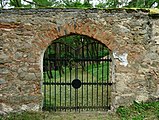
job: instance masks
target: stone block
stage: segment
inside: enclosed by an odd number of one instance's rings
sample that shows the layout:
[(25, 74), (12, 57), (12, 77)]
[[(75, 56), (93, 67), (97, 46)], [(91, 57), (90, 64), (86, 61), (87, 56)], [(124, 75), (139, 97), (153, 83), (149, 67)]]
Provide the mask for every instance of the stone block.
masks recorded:
[(0, 68), (0, 73), (5, 74), (9, 73), (9, 72), (8, 68)]
[(140, 102), (146, 102), (149, 98), (148, 94), (142, 93), (144, 94), (137, 95), (135, 101)]
[(4, 78), (3, 80), (1, 77), (0, 81), (0, 85), (3, 84), (7, 83), (6, 82)]
[(131, 94), (123, 94), (119, 96), (115, 97), (112, 103), (115, 107), (117, 104), (118, 107), (121, 106), (131, 105), (135, 99), (135, 94), (133, 93), (129, 93)]
[(13, 111), (13, 108), (10, 106), (3, 103), (0, 103), (0, 114), (6, 114)]
[(3, 53), (4, 52), (1, 52), (0, 57), (0, 64), (4, 64), (5, 63), (11, 62), (11, 60), (10, 60), (8, 55)]
[(25, 74), (24, 79), (25, 80), (36, 80), (37, 78), (34, 73), (23, 73)]
[(21, 105), (21, 108), (20, 109), (24, 111), (39, 111), (40, 107), (39, 104), (33, 103), (29, 103), (31, 104), (25, 104)]

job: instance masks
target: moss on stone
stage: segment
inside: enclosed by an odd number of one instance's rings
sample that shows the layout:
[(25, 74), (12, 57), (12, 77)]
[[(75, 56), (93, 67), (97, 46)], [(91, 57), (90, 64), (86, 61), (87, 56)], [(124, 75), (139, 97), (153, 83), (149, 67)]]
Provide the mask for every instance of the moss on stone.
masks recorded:
[(150, 10), (150, 14), (159, 14), (159, 9), (157, 8), (150, 8), (152, 9), (148, 9)]

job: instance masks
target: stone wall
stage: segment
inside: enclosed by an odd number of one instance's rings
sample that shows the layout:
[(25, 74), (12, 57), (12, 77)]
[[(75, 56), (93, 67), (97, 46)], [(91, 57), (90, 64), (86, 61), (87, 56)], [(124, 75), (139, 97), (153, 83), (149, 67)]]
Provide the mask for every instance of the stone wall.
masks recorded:
[(76, 9), (31, 9), (29, 10), (0, 10), (0, 113), (28, 110), (40, 110), (42, 106), (42, 101), (43, 99), (41, 91), (42, 81), (42, 71), (43, 56), (44, 52), (53, 40), (67, 35), (76, 34), (85, 35), (102, 42), (109, 48), (112, 54), (113, 63), (112, 66), (112, 75), (111, 80), (113, 84), (112, 91), (112, 109), (122, 105), (130, 105), (134, 100), (139, 101), (146, 101), (159, 98), (159, 18), (149, 15), (149, 11), (144, 10), (124, 10), (120, 9), (116, 10), (104, 10), (90, 9), (86, 10)]

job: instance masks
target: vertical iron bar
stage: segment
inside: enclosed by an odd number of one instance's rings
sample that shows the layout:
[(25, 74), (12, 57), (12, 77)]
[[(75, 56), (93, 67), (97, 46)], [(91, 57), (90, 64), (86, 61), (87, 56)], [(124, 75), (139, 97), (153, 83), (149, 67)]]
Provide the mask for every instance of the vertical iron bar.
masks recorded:
[(77, 99), (76, 103), (77, 101), (76, 105), (76, 110), (77, 108), (76, 112), (78, 109), (78, 88), (77, 90), (77, 94), (76, 92)]
[[(72, 82), (72, 71), (71, 73), (72, 69), (73, 71), (72, 60), (69, 61), (70, 63), (69, 62), (70, 66), (70, 84)], [(72, 86), (70, 85), (70, 113), (71, 111), (72, 101), (71, 103), (72, 99)], [(69, 53), (71, 53), (71, 47), (69, 47)], [(73, 50), (72, 49), (72, 51), (73, 51)], [(72, 55), (72, 57), (73, 57), (73, 56)]]
[[(77, 111), (78, 103), (78, 89), (75, 89), (75, 111)], [(75, 66), (75, 78), (78, 79), (78, 61), (76, 61)], [(75, 58), (78, 59), (78, 52), (79, 52), (77, 48), (75, 51)]]
[[(46, 59), (44, 54), (43, 67), (43, 69), (44, 81), (43, 81), (45, 84), (46, 80), (46, 71), (48, 70), (45, 68), (49, 66), (45, 66), (47, 61), (44, 59)], [(46, 107), (46, 85), (43, 85), (44, 89), (44, 107)]]
[[(75, 78), (78, 79), (78, 61), (76, 61), (75, 66)], [(75, 52), (75, 56), (78, 60), (78, 48)]]
[[(61, 92), (61, 70), (60, 66), (61, 68), (60, 64), (61, 66), (61, 61), (59, 59), (58, 63), (59, 62), (58, 66), (60, 69), (59, 68), (60, 80), (60, 112), (62, 110), (61, 107), (61, 96), (62, 98), (61, 94), (62, 90)], [(59, 49), (58, 58), (61, 59), (61, 44), (59, 44)]]
[[(51, 96), (52, 94), (51, 101), (52, 101), (51, 104), (52, 104), (51, 107), (54, 107), (54, 93), (53, 95), (54, 89), (54, 85), (51, 85)], [(51, 62), (51, 75), (52, 73), (51, 77), (52, 75), (51, 82), (53, 82), (54, 78), (54, 73), (53, 69), (54, 71), (53, 66), (54, 68), (53, 59)], [(53, 46), (51, 44), (51, 52), (53, 50)]]
[[(103, 70), (104, 65), (104, 61), (102, 61), (102, 108), (103, 106), (103, 91), (104, 93), (103, 89), (103, 85), (104, 73), (103, 75), (104, 71), (104, 68)], [(104, 50), (104, 46), (102, 46), (102, 58), (105, 59), (105, 55), (103, 58), (104, 52), (103, 54)]]
[[(87, 63), (87, 111), (88, 109), (88, 81), (89, 83), (88, 78), (88, 60)], [(88, 53), (88, 48), (89, 50), (88, 45), (88, 39), (87, 42), (87, 58), (89, 58), (90, 57)]]
[(76, 110), (76, 88), (75, 90), (75, 112)]
[[(97, 111), (98, 109), (98, 71), (99, 73), (98, 68), (98, 60), (97, 63)], [(97, 59), (99, 59), (98, 52), (99, 44), (97, 42)]]
[[(79, 66), (78, 65), (80, 62), (79, 60), (77, 63), (77, 68), (76, 67), (77, 71), (76, 75), (77, 79), (79, 77), (78, 74), (78, 70)], [(76, 92), (77, 98), (77, 107), (76, 105), (78, 111), (78, 88), (77, 90), (77, 94)], [(78, 56), (79, 58), (78, 53), (79, 51), (76, 52), (77, 56), (77, 59), (79, 59)]]
[(67, 75), (66, 70), (66, 63), (67, 65), (66, 61), (67, 63), (66, 58), (66, 47), (67, 47), (65, 43), (65, 56), (64, 57), (65, 59), (64, 64), (65, 62), (64, 68), (65, 66), (65, 74), (64, 72), (65, 76), (65, 112), (66, 110), (66, 100), (67, 102), (66, 97), (66, 91), (67, 93), (66, 88), (66, 78), (67, 80), (66, 76), (67, 78), (66, 73)]
[[(55, 97), (55, 112), (56, 110), (56, 71), (54, 69), (54, 74), (55, 86), (54, 84), (55, 90), (55, 95), (54, 93)], [(56, 54), (57, 50), (56, 52), (57, 46), (55, 42), (54, 46), (55, 56), (55, 60), (56, 58)], [(54, 61), (54, 68), (56, 64), (55, 65), (56, 61)]]
[[(51, 83), (52, 72), (51, 65), (51, 60), (49, 58), (49, 68), (50, 74), (49, 83)], [(51, 100), (52, 102), (51, 98), (52, 94), (51, 96), (51, 84), (49, 84), (49, 103), (50, 101), (49, 105), (51, 108)], [(47, 49), (49, 49), (47, 54), (50, 55), (51, 47), (50, 45), (49, 48)]]
[[(76, 112), (76, 90), (75, 88), (75, 93), (74, 98), (75, 96), (75, 102), (74, 100), (75, 103), (75, 107), (74, 105), (75, 109)], [(75, 75), (74, 73), (76, 79), (76, 61), (74, 61), (75, 63), (75, 69), (74, 67), (75, 71)], [(76, 60), (76, 51), (75, 49), (74, 57)]]
[[(109, 61), (107, 61), (107, 106), (108, 108), (109, 100), (109, 94), (108, 96), (109, 92), (109, 88), (108, 84), (109, 80)], [(109, 59), (109, 55), (107, 55), (107, 59)]]
[[(71, 73), (72, 67), (72, 63), (70, 59), (69, 64), (70, 69), (69, 67), (70, 75), (70, 83), (71, 83), (72, 76)], [(71, 111), (71, 98), (72, 90), (72, 86), (70, 85), (70, 113)], [(69, 46), (69, 54), (71, 51), (70, 50), (71, 48)]]
[(75, 89), (75, 113), (77, 110), (77, 89)]
[[(82, 84), (84, 82), (84, 75), (83, 77), (84, 72), (85, 62), (84, 60), (84, 64), (82, 60), (82, 62)], [(84, 42), (83, 40), (82, 42), (82, 59), (84, 59)], [(82, 86), (82, 108), (83, 106), (83, 94), (84, 90), (83, 85)], [(83, 38), (82, 36), (82, 41), (83, 39)], [(83, 107), (82, 110), (83, 112)]]
[[(93, 72), (94, 72), (93, 69), (94, 65), (94, 61), (92, 61), (92, 83), (94, 82), (93, 79), (94, 79)], [(93, 105), (93, 100), (94, 102), (93, 98), (93, 94), (94, 96), (93, 91), (93, 84), (92, 85), (92, 107)], [(92, 51), (93, 53), (93, 44), (91, 44)], [(93, 60), (93, 56), (92, 54), (92, 58)], [(93, 111), (93, 106), (92, 109)]]

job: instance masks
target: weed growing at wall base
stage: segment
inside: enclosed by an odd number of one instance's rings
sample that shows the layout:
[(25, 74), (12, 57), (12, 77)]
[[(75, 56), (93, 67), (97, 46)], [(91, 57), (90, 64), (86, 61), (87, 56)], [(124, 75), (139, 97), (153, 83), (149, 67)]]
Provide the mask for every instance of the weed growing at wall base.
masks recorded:
[(122, 106), (118, 108), (116, 113), (119, 115), (122, 120), (145, 120), (143, 119), (152, 120), (158, 120), (159, 118), (159, 101), (156, 102), (144, 103), (143, 102), (139, 103), (134, 101), (133, 105), (129, 106), (131, 107), (126, 107)]

